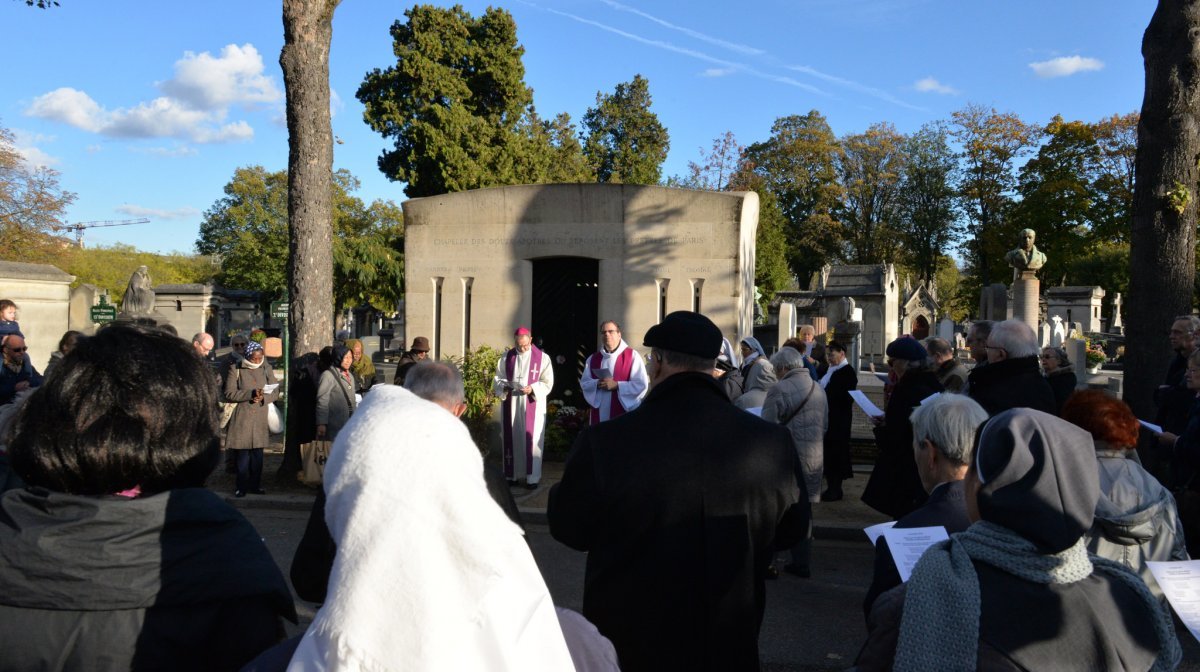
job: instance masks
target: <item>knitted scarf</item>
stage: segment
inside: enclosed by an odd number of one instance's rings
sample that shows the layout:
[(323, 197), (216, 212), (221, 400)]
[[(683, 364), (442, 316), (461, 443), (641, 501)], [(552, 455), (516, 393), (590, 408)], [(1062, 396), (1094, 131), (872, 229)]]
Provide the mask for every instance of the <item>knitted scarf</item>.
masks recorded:
[[(352, 364), (350, 371), (361, 380), (369, 380), (375, 376), (376, 370), (370, 357), (364, 352), (360, 358)], [(362, 345), (361, 340), (357, 339), (347, 339), (344, 344), (352, 351), (356, 343), (361, 349)]]
[(975, 670), (977, 666), (979, 624), (981, 611), (979, 582), (971, 560), (977, 560), (1031, 582), (1042, 584), (1070, 584), (1086, 578), (1096, 571), (1115, 577), (1136, 592), (1156, 616), (1155, 625), (1161, 648), (1152, 670), (1173, 670), (1182, 656), (1169, 613), (1163, 609), (1140, 578), (1122, 565), (1088, 554), (1082, 538), (1071, 547), (1057, 554), (1040, 554), (1034, 544), (1004, 527), (981, 520), (948, 541), (933, 545), (917, 563), (907, 587), (894, 668), (896, 672), (938, 670)]

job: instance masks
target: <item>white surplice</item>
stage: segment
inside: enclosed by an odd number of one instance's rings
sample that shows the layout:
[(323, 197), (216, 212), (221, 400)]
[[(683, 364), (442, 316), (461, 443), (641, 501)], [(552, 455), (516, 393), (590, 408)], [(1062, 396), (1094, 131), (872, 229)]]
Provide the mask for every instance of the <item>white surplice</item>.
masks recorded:
[[(626, 412), (635, 410), (648, 391), (649, 379), (644, 360), (639, 353), (633, 350), (629, 381), (618, 381), (618, 401)], [(612, 411), (611, 405), (612, 397), (611, 391), (599, 387), (597, 378), (591, 366), (592, 357), (588, 357), (580, 383), (583, 395), (590, 407), (598, 409), (600, 422), (610, 420)], [(615, 351), (611, 353), (600, 350), (601, 357), (600, 368), (616, 374), (617, 359), (629, 346), (622, 339)]]
[(543, 350), (538, 380), (528, 381), (532, 348), (524, 353), (518, 351), (511, 380), (507, 379), (506, 355), (500, 357), (497, 365), (493, 392), (502, 399), (508, 391), (503, 384), (507, 381), (515, 388), (532, 387), (532, 396), (536, 402), (533, 428), (532, 465), (525, 465), (526, 408), (529, 398), (525, 395), (513, 395), (510, 416), (501, 420), (511, 424), (513, 472), (512, 478), (518, 480), (525, 476), (530, 484), (540, 482), (542, 455), (544, 444), (546, 408), (549, 393), (553, 387), (554, 374), (550, 358)]

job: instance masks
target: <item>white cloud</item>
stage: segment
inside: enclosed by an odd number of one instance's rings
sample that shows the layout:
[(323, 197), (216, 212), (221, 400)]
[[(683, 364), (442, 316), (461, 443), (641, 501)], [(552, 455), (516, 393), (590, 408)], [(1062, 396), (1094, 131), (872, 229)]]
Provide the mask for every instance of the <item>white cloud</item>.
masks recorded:
[(133, 217), (144, 217), (153, 219), (168, 220), (173, 220), (191, 218), (199, 215), (200, 211), (194, 207), (186, 206), (170, 210), (164, 209), (149, 208), (132, 204), (125, 204), (116, 208), (117, 212)]
[(56, 137), (12, 128), (13, 148), (30, 168), (36, 169), (52, 167), (60, 163), (60, 159), (35, 146), (41, 143), (53, 142)]
[(174, 147), (164, 147), (160, 146), (141, 148), (131, 148), (131, 151), (152, 156), (167, 158), (198, 155), (199, 151), (194, 148), (186, 145), (181, 145)]
[(264, 67), (262, 57), (252, 44), (239, 45), (229, 44), (222, 49), (219, 57), (214, 57), (208, 52), (185, 52), (184, 57), (175, 63), (175, 78), (158, 83), (158, 87), (169, 96), (195, 109), (206, 110), (222, 110), (233, 104), (270, 103), (281, 100), (282, 94), (271, 78), (263, 74)]
[(733, 74), (737, 68), (729, 67), (727, 68), (711, 68), (704, 70), (701, 74), (701, 76), (711, 78), (722, 77)]
[(932, 93), (936, 93), (946, 95), (959, 95), (960, 93), (957, 89), (942, 83), (931, 76), (919, 80), (914, 83), (913, 87), (917, 92)]
[(84, 92), (66, 86), (36, 98), (25, 111), (27, 115), (60, 122), (91, 132), (118, 138), (172, 137), (186, 139), (199, 143), (225, 142), (247, 140), (253, 137), (253, 130), (244, 120), (221, 125), (225, 115), (224, 111), (195, 110), (172, 98), (160, 97), (132, 108), (121, 108), (110, 111), (102, 107)]
[(174, 65), (175, 77), (156, 84), (165, 95), (127, 107), (107, 109), (84, 91), (63, 87), (37, 97), (25, 111), (26, 115), (60, 122), (90, 132), (116, 138), (176, 138), (198, 143), (210, 143), (244, 141), (253, 138), (253, 128), (245, 121), (226, 122), (231, 106), (275, 105), (284, 97), (272, 78), (265, 74), (262, 57), (252, 44), (239, 45), (231, 44), (223, 48), (218, 56), (205, 52), (187, 52)]
[(1094, 58), (1077, 56), (1059, 57), (1045, 61), (1029, 63), (1030, 67), (1039, 78), (1051, 78), (1069, 76), (1081, 72), (1101, 70), (1104, 66), (1103, 62)]

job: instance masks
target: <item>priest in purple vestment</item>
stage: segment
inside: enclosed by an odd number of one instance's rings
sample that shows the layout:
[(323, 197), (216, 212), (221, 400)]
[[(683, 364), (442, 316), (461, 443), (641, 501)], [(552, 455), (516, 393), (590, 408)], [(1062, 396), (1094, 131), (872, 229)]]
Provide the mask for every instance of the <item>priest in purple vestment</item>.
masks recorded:
[(620, 327), (616, 322), (606, 321), (601, 325), (602, 349), (589, 357), (580, 380), (580, 387), (584, 397), (591, 407), (590, 424), (595, 425), (636, 409), (650, 386), (644, 359), (623, 340)]
[(545, 430), (546, 402), (553, 385), (553, 368), (549, 357), (532, 344), (532, 336), (529, 329), (523, 326), (514, 331), (515, 346), (498, 359), (493, 391), (502, 401), (502, 417), (503, 471), (510, 485), (516, 485), (520, 478), (526, 478), (523, 487), (531, 490), (536, 488), (541, 476), (541, 464)]

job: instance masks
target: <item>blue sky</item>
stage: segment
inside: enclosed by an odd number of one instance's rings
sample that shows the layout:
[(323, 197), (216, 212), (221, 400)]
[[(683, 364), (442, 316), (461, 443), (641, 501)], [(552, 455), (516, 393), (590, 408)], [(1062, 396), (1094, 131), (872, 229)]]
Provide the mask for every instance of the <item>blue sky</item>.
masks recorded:
[[(1157, 3), (1146, 0), (1115, 1), (761, 0), (739, 4), (699, 0), (690, 3), (630, 0), (515, 0), (501, 5), (514, 15), (536, 106), (544, 118), (565, 110), (577, 123), (596, 96), (639, 73), (649, 79), (655, 111), (670, 133), (671, 149), (663, 174), (679, 174), (719, 135), (731, 129), (743, 145), (764, 139), (776, 117), (818, 109), (840, 136), (885, 120), (906, 133), (974, 102), (1017, 113), (1028, 122), (1045, 123), (1055, 114), (1088, 121), (1141, 108), (1144, 81), (1140, 39)], [(3, 0), (0, 51), (0, 124), (16, 132), (18, 147), (30, 162), (59, 170), (63, 187), (79, 195), (67, 214), (70, 222), (148, 217), (150, 224), (93, 229), (84, 234), (87, 245), (129, 243), (147, 251), (192, 251), (204, 210), (212, 206), (237, 167), (258, 164), (274, 170), (287, 168), (283, 83), (278, 59), (282, 38), (281, 2), (209, 0), (197, 3), (67, 0), (53, 10), (26, 9), (23, 2)], [(394, 64), (389, 28), (411, 4), (369, 0), (345, 0), (335, 14), (331, 62), (336, 165), (350, 170), (362, 181), (361, 198), (404, 200), (401, 184), (388, 181), (375, 166), (386, 141), (365, 126), (354, 94), (366, 71)], [(481, 14), (488, 3), (464, 2), (467, 11)]]

